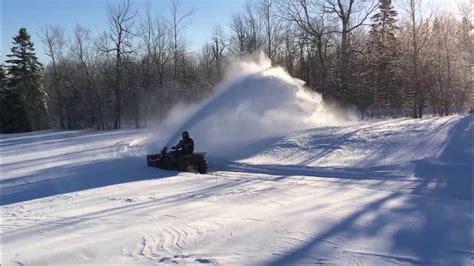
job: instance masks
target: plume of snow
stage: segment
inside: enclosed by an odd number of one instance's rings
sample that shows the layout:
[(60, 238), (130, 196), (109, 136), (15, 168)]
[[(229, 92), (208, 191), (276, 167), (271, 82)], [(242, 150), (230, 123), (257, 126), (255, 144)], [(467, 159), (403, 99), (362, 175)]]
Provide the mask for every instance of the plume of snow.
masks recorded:
[(330, 107), (324, 103), (321, 95), (310, 91), (304, 87), (304, 81), (292, 77), (281, 67), (271, 67), (271, 61), (262, 53), (253, 56), (244, 58), (229, 67), (222, 82), (214, 90), (216, 94), (199, 104), (190, 106), (177, 105), (169, 114), (165, 120), (155, 132), (160, 138), (151, 144), (151, 149), (156, 151), (159, 146), (169, 146), (179, 140), (182, 131), (188, 130), (196, 143), (197, 150), (202, 150), (214, 153), (221, 152), (231, 149), (237, 149), (243, 145), (256, 140), (302, 130), (319, 126), (335, 126), (354, 120), (353, 116)]

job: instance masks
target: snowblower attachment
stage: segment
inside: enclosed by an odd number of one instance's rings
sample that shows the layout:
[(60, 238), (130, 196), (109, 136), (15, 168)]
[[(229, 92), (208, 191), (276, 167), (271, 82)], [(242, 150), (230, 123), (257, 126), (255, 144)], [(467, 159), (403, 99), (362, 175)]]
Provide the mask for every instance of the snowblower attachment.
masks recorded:
[(169, 170), (181, 171), (198, 173), (202, 174), (206, 174), (208, 171), (208, 165), (205, 157), (206, 153), (194, 153), (186, 155), (181, 156), (177, 159), (173, 153), (167, 153), (167, 147), (164, 147), (160, 154), (155, 154), (147, 155), (147, 165), (150, 167), (154, 167)]

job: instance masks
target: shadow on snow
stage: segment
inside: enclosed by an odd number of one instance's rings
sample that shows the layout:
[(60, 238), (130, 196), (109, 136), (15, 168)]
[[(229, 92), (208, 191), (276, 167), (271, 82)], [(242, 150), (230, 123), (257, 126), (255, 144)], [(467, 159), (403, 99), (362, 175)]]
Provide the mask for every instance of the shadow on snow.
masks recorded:
[[(441, 154), (436, 158), (425, 158), (414, 162), (414, 176), (420, 180), (413, 189), (414, 194), (428, 194), (429, 197), (408, 196), (400, 191), (389, 192), (356, 211), (302, 244), (282, 254), (277, 254), (274, 259), (265, 263), (270, 265), (298, 264), (301, 258), (313, 257), (315, 261), (334, 251), (323, 250), (323, 244), (340, 235), (351, 239), (368, 238), (380, 233), (390, 226), (402, 225), (390, 231), (390, 248), (392, 255), (360, 253), (394, 260), (399, 263), (428, 264), (439, 263), (446, 253), (472, 255), (472, 219), (471, 215), (444, 203), (456, 200), (462, 208), (469, 204), (472, 210), (473, 123), (473, 116), (469, 115), (456, 122), (448, 134), (450, 136)], [(101, 161), (75, 166), (61, 166), (47, 170), (54, 172), (57, 177), (37, 183), (12, 186), (2, 192), (1, 204), (3, 205), (65, 193), (122, 183), (160, 177), (172, 176), (177, 173), (147, 168), (143, 158), (130, 157), (120, 159)], [(252, 166), (244, 164), (213, 160), (215, 170), (234, 171), (280, 175), (284, 178), (289, 175), (299, 175), (353, 179), (398, 180), (406, 177), (397, 173), (397, 166), (388, 166), (340, 168), (304, 167), (269, 165)], [(130, 208), (159, 207), (156, 203), (174, 203), (193, 200), (197, 196), (245, 184), (252, 181), (240, 181), (208, 186), (177, 198), (164, 198), (113, 208), (106, 211), (114, 213), (130, 211)], [(83, 218), (91, 219), (108, 213), (92, 213), (85, 217), (80, 216), (70, 218), (67, 222), (80, 222)], [(278, 138), (264, 140), (265, 143), (251, 151), (257, 153), (272, 144), (278, 142)], [(397, 220), (400, 214), (416, 218), (416, 224), (411, 224)], [(449, 265), (458, 265), (463, 263), (461, 256), (450, 256)], [(368, 223), (361, 225), (356, 222), (367, 214), (376, 217)], [(326, 154), (349, 137), (345, 135), (334, 143), (333, 147), (327, 146)], [(402, 203), (394, 208), (386, 205), (395, 200)], [(454, 243), (449, 240), (454, 234), (463, 241)]]
[[(108, 160), (72, 166), (60, 166), (46, 169), (45, 171), (54, 173), (54, 177), (47, 179), (24, 184), (12, 185), (2, 189), (0, 201), (1, 205), (5, 205), (72, 192), (118, 184), (155, 178), (162, 178), (176, 175), (176, 172), (159, 170), (154, 168), (147, 168), (145, 158), (124, 158), (117, 160)], [(20, 177), (27, 180), (29, 176), (42, 175), (41, 171), (30, 175)]]
[[(387, 258), (398, 263), (425, 264), (437, 264), (442, 261), (451, 265), (460, 265), (466, 262), (466, 258), (472, 258), (472, 248), (473, 244), (472, 233), (472, 216), (464, 210), (472, 210), (473, 140), (474, 129), (473, 116), (469, 115), (456, 122), (448, 134), (449, 138), (442, 152), (438, 158), (426, 158), (415, 162), (414, 174), (422, 181), (412, 190), (415, 192), (425, 190), (431, 192), (428, 197), (408, 196), (400, 192), (392, 192), (387, 195), (368, 204), (345, 218), (330, 228), (315, 236), (305, 243), (290, 250), (283, 254), (279, 254), (272, 260), (265, 263), (269, 265), (279, 265), (298, 264), (302, 258), (312, 258), (316, 261), (323, 260), (326, 254), (337, 251), (325, 250), (322, 244), (340, 236), (344, 236), (350, 239), (365, 238), (369, 239), (373, 235), (382, 232), (385, 228), (399, 224), (399, 214), (416, 218), (415, 224), (402, 221), (397, 230), (391, 233), (391, 254), (368, 254), (373, 256)], [(357, 224), (358, 219), (365, 215), (375, 215), (375, 219), (364, 225)], [(401, 201), (400, 207), (392, 208), (386, 206), (392, 199)], [(446, 205), (447, 201), (456, 201), (457, 205)], [(456, 242), (449, 239), (462, 239)], [(350, 251), (342, 251), (346, 252), (359, 253)]]
[[(167, 177), (176, 175), (176, 172), (164, 171), (146, 166), (146, 160), (144, 155), (127, 154), (127, 157), (97, 160), (89, 160), (85, 163), (73, 164), (66, 164), (50, 167), (12, 178), (0, 180), (1, 190), (0, 205), (5, 205), (67, 193), (128, 182), (157, 178)], [(38, 134), (3, 135), (0, 144), (2, 152), (16, 152), (11, 147), (17, 147), (14, 145), (28, 145), (33, 142), (49, 143), (47, 147), (59, 148), (69, 145), (83, 145), (88, 144), (94, 147), (94, 144), (103, 140), (109, 140), (112, 136), (120, 139), (130, 134), (130, 129), (110, 132), (58, 131), (45, 131)], [(111, 152), (110, 149), (120, 148), (120, 145), (113, 141), (109, 146), (93, 148), (48, 157), (40, 157), (28, 160), (3, 164), (2, 171), (20, 169), (24, 167), (39, 166), (54, 161), (58, 162), (90, 157), (102, 152)], [(35, 145), (36, 149), (43, 151), (42, 145)]]

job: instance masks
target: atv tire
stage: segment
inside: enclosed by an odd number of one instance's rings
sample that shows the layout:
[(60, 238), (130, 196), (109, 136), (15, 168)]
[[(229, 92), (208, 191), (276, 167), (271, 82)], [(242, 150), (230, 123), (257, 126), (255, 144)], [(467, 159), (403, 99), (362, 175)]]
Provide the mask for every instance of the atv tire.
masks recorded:
[(204, 156), (204, 154), (198, 153), (193, 153), (195, 154), (191, 154), (183, 156), (178, 159), (178, 165), (180, 170), (182, 171), (198, 173), (202, 174), (206, 174), (208, 171), (208, 165), (206, 160)]

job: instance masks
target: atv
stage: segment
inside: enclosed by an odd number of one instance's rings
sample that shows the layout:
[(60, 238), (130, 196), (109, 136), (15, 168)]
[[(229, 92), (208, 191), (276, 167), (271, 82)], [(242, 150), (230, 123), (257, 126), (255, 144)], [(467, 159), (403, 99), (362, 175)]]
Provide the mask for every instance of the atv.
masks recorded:
[(164, 147), (160, 154), (155, 154), (147, 155), (147, 165), (150, 167), (154, 167), (169, 170), (181, 171), (198, 173), (202, 174), (206, 174), (208, 171), (208, 164), (205, 157), (206, 153), (194, 153), (181, 156), (177, 158), (173, 152), (167, 153), (167, 147)]

